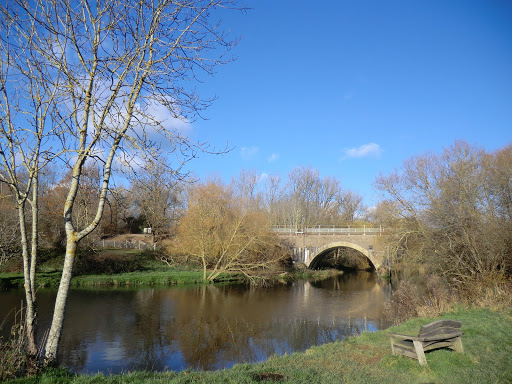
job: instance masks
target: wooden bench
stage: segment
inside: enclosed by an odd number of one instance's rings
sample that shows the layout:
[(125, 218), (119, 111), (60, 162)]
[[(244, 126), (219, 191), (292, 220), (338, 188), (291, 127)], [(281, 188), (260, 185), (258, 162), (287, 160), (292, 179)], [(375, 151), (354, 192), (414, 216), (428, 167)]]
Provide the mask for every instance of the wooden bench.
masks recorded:
[(394, 333), (388, 333), (391, 339), (391, 348), (393, 354), (401, 354), (418, 360), (420, 365), (428, 365), (424, 353), (433, 350), (443, 348), (448, 348), (462, 353), (463, 349), (461, 337), (464, 334), (461, 331), (462, 322), (451, 320), (439, 320), (426, 325), (422, 326), (417, 336), (413, 336)]

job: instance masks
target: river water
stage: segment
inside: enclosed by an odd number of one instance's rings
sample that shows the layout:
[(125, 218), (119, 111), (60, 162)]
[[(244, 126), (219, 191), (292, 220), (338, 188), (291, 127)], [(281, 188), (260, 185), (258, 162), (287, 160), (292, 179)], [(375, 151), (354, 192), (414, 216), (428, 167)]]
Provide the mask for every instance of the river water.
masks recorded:
[[(237, 363), (262, 361), (275, 354), (288, 354), (366, 331), (374, 331), (389, 326), (383, 315), (384, 304), (390, 294), (390, 286), (378, 281), (375, 274), (368, 272), (345, 273), (345, 274), (317, 282), (299, 281), (270, 288), (251, 288), (243, 286), (204, 286), (131, 289), (70, 290), (59, 361), (76, 373), (116, 373), (129, 370), (147, 369), (155, 371), (193, 369), (210, 370), (228, 368)], [(40, 329), (44, 330), (49, 325), (52, 306), (55, 298), (55, 290), (39, 290), (38, 295), (40, 318)], [(5, 318), (10, 309), (20, 306), (23, 296), (23, 290), (0, 291), (0, 320)], [(9, 329), (7, 322), (1, 332), (4, 336)]]

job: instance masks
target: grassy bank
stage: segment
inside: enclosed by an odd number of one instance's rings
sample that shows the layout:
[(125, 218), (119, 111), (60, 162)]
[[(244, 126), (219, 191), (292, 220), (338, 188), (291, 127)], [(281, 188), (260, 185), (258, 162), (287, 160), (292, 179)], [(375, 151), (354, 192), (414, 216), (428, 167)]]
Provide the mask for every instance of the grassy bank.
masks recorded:
[[(92, 252), (81, 252), (77, 258), (71, 282), (71, 287), (146, 286), (195, 284), (204, 284), (203, 271), (190, 266), (176, 267), (170, 267), (158, 260), (158, 253), (153, 251), (114, 249), (107, 249), (102, 251)], [(63, 259), (62, 253), (43, 257), (38, 269), (37, 278), (37, 287), (57, 288), (60, 281)], [(299, 270), (292, 272), (288, 272), (275, 277), (278, 280), (290, 281), (300, 279), (321, 280), (343, 272), (332, 270), (315, 271), (309, 270)], [(0, 272), (0, 290), (24, 287), (24, 281), (21, 263), (14, 268), (15, 272)], [(221, 275), (216, 279), (216, 283), (245, 282), (244, 276), (240, 274), (226, 273)]]
[(291, 272), (287, 274), (287, 279), (290, 280), (321, 280), (329, 278), (335, 276), (343, 274), (344, 272), (340, 270), (332, 269), (318, 270), (304, 269), (296, 270)]
[[(135, 372), (112, 376), (98, 375), (72, 375), (63, 370), (53, 370), (38, 376), (17, 380), (16, 383), (205, 383), (247, 383), (270, 382), (297, 383), (408, 383), (512, 383), (512, 310), (496, 312), (483, 309), (462, 309), (446, 314), (441, 317), (459, 320), (463, 322), (463, 342), (465, 353), (461, 354), (443, 350), (427, 353), (428, 366), (422, 368), (415, 360), (391, 354), (387, 330), (374, 333), (365, 333), (359, 337), (351, 337), (342, 342), (338, 342), (312, 348), (305, 352), (280, 357), (276, 356), (263, 363), (237, 365), (231, 369), (212, 372), (197, 372), (193, 371), (156, 373), (148, 372)], [(393, 331), (413, 334), (418, 332), (420, 326), (435, 319), (413, 319), (399, 326), (390, 328)]]
[[(176, 269), (164, 267), (146, 270), (112, 274), (98, 274), (74, 276), (71, 281), (71, 286), (75, 288), (80, 287), (150, 286), (167, 285), (205, 284), (202, 271), (195, 269)], [(344, 272), (333, 270), (326, 270), (324, 271), (309, 271), (305, 273), (300, 271), (296, 272), (286, 273), (284, 277), (278, 276), (278, 280), (290, 281), (299, 279), (320, 280), (343, 273)], [(0, 290), (5, 289), (22, 288), (24, 284), (23, 273), (0, 273)], [(37, 275), (37, 283), (38, 287), (50, 288), (57, 288), (59, 284), (61, 275), (61, 271), (53, 271), (49, 272), (39, 272)], [(221, 275), (216, 279), (216, 283), (240, 283), (244, 281), (244, 276), (237, 274), (232, 274), (226, 273)]]
[[(115, 274), (99, 274), (74, 276), (71, 281), (71, 287), (76, 287), (145, 286), (170, 285), (204, 284), (203, 275), (202, 271), (195, 269), (176, 269), (164, 267), (159, 268)], [(326, 271), (309, 271), (308, 273), (298, 272), (287, 273), (281, 280), (288, 281), (300, 279), (319, 280), (343, 273), (340, 271), (328, 270)], [(24, 284), (23, 274), (19, 273), (0, 273), (0, 289), (22, 288)], [(53, 271), (51, 272), (39, 272), (37, 275), (37, 286), (48, 288), (50, 287), (57, 288), (59, 284), (61, 275), (61, 271)], [(230, 274), (226, 273), (221, 275), (216, 279), (216, 283), (239, 283), (244, 281), (244, 276), (237, 274)]]
[[(146, 286), (169, 285), (204, 284), (202, 271), (196, 270), (178, 270), (170, 268), (164, 271), (160, 270), (152, 270), (131, 272), (114, 274), (86, 275), (74, 276), (71, 281), (71, 287), (97, 287), (120, 286)], [(18, 273), (11, 273), (9, 274), (0, 274), (0, 289), (22, 288), (24, 283), (23, 275)], [(37, 274), (37, 285), (40, 287), (52, 287), (57, 288), (60, 281), (61, 272), (42, 272)], [(219, 277), (218, 282), (242, 281), (238, 275), (225, 275)]]
[[(71, 285), (73, 287), (145, 286), (193, 284), (204, 284), (202, 270), (184, 267), (171, 268), (157, 259), (158, 254), (152, 251), (109, 249), (96, 252), (81, 252), (76, 260)], [(57, 254), (43, 259), (38, 268), (36, 286), (41, 287), (58, 287), (61, 275), (63, 260), (63, 254)], [(15, 272), (0, 273), (0, 289), (23, 288), (24, 282), (21, 264), (15, 267)], [(242, 281), (244, 277), (234, 274), (225, 274), (218, 277), (218, 282)]]

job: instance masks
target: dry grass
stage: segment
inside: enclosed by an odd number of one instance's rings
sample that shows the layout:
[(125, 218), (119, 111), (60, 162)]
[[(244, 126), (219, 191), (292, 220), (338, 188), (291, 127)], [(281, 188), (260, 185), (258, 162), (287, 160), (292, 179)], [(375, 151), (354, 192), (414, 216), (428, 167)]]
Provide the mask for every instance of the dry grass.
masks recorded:
[[(25, 330), (24, 311), (22, 307), (21, 309), (12, 311), (8, 316), (14, 316), (15, 320), (9, 337), (6, 341), (0, 336), (0, 382), (9, 379), (32, 375), (38, 372), (38, 366), (36, 358), (28, 356), (25, 346)], [(6, 319), (4, 319), (0, 326), (3, 327)]]
[(398, 289), (393, 292), (391, 302), (386, 303), (385, 314), (394, 324), (400, 324), (410, 319), (418, 316), (418, 307), (420, 303), (420, 297), (416, 286), (406, 280), (402, 280), (399, 285)]
[(461, 304), (469, 308), (486, 308), (492, 310), (506, 310), (512, 307), (512, 280), (505, 280), (493, 279), (486, 281), (476, 281), (455, 287), (451, 287), (438, 276), (432, 275), (426, 278), (424, 293), (420, 294), (415, 284), (405, 280), (401, 281), (399, 287), (393, 292), (391, 301), (386, 306), (385, 315), (395, 324), (399, 324), (416, 317), (437, 317), (446, 312), (455, 310)]
[(461, 303), (469, 307), (482, 308), (487, 308), (493, 310), (502, 310), (512, 307), (512, 279), (506, 280), (500, 280), (495, 279), (487, 281), (478, 281), (464, 286), (457, 290), (455, 300), (457, 303)]

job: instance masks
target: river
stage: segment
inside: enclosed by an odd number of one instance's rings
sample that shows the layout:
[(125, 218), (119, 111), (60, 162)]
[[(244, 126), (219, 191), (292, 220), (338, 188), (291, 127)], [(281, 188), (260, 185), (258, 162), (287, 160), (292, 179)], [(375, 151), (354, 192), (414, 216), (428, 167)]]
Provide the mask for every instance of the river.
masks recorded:
[[(343, 339), (347, 336), (385, 328), (390, 325), (383, 316), (384, 304), (390, 294), (390, 286), (378, 281), (375, 274), (368, 272), (353, 272), (315, 282), (299, 281), (270, 288), (253, 288), (242, 286), (206, 286), (123, 289), (75, 289), (70, 291), (59, 360), (64, 365), (75, 373), (116, 373), (124, 371), (145, 369), (153, 371), (194, 369), (209, 370), (228, 368), (237, 363), (262, 361), (273, 355), (302, 351), (312, 346)], [(38, 293), (41, 331), (48, 327), (56, 290), (41, 289)], [(19, 307), (23, 297), (23, 290), (0, 291), (0, 320), (4, 319), (12, 308)], [(1, 332), (4, 337), (9, 331), (7, 322)]]

